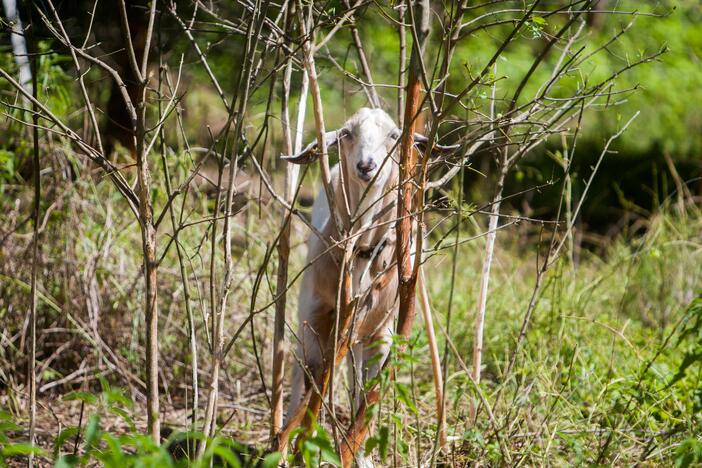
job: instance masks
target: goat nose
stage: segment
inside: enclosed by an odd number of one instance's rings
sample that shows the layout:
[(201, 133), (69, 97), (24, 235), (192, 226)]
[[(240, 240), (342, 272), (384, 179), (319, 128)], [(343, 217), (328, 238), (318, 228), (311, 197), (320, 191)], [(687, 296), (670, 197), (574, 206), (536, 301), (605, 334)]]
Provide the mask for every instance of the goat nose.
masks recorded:
[(375, 162), (371, 160), (367, 161), (362, 161), (358, 162), (357, 166), (356, 166), (359, 172), (364, 173), (368, 173), (374, 170), (377, 166)]

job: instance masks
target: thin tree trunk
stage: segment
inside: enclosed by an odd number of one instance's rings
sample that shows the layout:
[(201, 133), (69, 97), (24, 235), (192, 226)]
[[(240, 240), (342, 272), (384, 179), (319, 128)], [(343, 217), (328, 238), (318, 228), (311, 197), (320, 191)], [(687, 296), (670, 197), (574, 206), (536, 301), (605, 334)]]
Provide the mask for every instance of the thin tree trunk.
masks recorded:
[[(278, 295), (275, 311), (273, 355), (272, 386), (272, 410), (271, 437), (275, 436), (282, 429), (283, 421), (283, 393), (286, 351), (285, 342), (285, 331), (288, 267), (290, 248), (290, 241), (291, 223), (290, 215), (286, 212), (278, 246), (278, 265), (276, 291)], [(303, 72), (302, 88), (298, 105), (297, 128), (295, 144), (293, 148), (289, 112), (290, 82), (292, 71), (292, 58), (288, 58), (283, 82), (282, 127), (286, 154), (296, 154), (301, 148), (301, 131), (305, 116), (308, 85), (307, 73)], [(293, 203), (299, 170), (299, 165), (288, 163), (286, 167), (286, 174), (284, 192), (285, 201)], [(288, 5), (288, 15), (292, 15), (292, 1)]]
[[(474, 332), (473, 357), (472, 364), (472, 377), (476, 385), (480, 384), (481, 372), (481, 366), (483, 346), (483, 334), (486, 309), (489, 286), (490, 272), (492, 263), (503, 188), (506, 175), (508, 171), (506, 153), (507, 149), (504, 149), (505, 154), (500, 164), (495, 194), (492, 203), (485, 250), (480, 287), (480, 292)], [(469, 413), (471, 421), (475, 422), (477, 415), (476, 402), (471, 399)]]
[(122, 33), (126, 43), (126, 50), (134, 80), (138, 83), (139, 89), (135, 105), (136, 111), (132, 118), (132, 129), (135, 141), (137, 174), (137, 193), (139, 201), (139, 218), (141, 230), (146, 292), (145, 311), (146, 333), (147, 412), (147, 430), (156, 444), (160, 443), (160, 414), (158, 369), (158, 288), (157, 279), (158, 265), (156, 255), (156, 230), (153, 220), (153, 205), (150, 194), (151, 177), (146, 146), (146, 96), (148, 59), (156, 10), (156, 2), (152, 2), (143, 43), (139, 42), (136, 46), (142, 51), (139, 64), (138, 51), (135, 47), (130, 27), (125, 1), (121, 0), (119, 6), (122, 28)]
[[(286, 295), (285, 291), (287, 284), (289, 255), (290, 251), (290, 217), (286, 213), (278, 245), (278, 264), (276, 288), (277, 297), (275, 307), (273, 355), (272, 364), (272, 384), (271, 388), (272, 394), (272, 411), (271, 436), (277, 434), (282, 427), (283, 419), (283, 389), (286, 351), (285, 347)], [(287, 189), (288, 184), (294, 180), (295, 176), (292, 176), (290, 168), (286, 168), (286, 177), (285, 184)], [(295, 154), (287, 149), (286, 149), (286, 154)], [(286, 137), (289, 141), (289, 130)], [(284, 126), (287, 124), (284, 117)], [(294, 164), (288, 163), (288, 167)]]
[[(39, 132), (38, 121), (39, 115), (36, 103), (37, 97), (37, 64), (36, 55), (32, 55), (32, 65), (34, 73), (30, 72), (32, 84), (32, 93), (34, 100), (32, 107), (33, 160), (34, 190), (33, 225), (32, 250), (31, 292), (29, 318), (30, 322), (30, 341), (28, 377), (29, 403), (29, 441), (30, 445), (35, 445), (36, 413), (36, 393), (36, 330), (37, 274), (39, 258), (39, 244), (38, 239), (39, 231), (41, 200), (41, 190), (39, 148)], [(31, 50), (36, 53), (36, 45), (33, 31), (31, 31)], [(29, 453), (28, 464), (30, 468), (34, 466), (34, 453)]]
[(422, 306), (422, 311), (428, 343), (431, 361), (432, 371), (436, 397), (437, 425), (437, 430), (439, 441), (439, 449), (443, 448), (446, 444), (446, 437), (444, 411), (443, 378), (441, 366), (441, 359), (439, 353), (435, 335), (431, 307), (426, 284), (426, 280), (423, 269), (420, 265), (418, 284)]
[(398, 80), (397, 113), (397, 117), (400, 128), (402, 128), (404, 124), (403, 120), (404, 104), (405, 93), (406, 63), (406, 31), (403, 25), (405, 18), (406, 7), (402, 1), (398, 7), (398, 19), (399, 23), (398, 30), (400, 51), (399, 49), (399, 67)]
[(160, 433), (158, 367), (158, 311), (157, 296), (158, 292), (157, 277), (158, 266), (156, 256), (156, 230), (153, 223), (153, 207), (150, 195), (151, 178), (148, 160), (148, 155), (144, 153), (145, 128), (144, 124), (145, 114), (145, 85), (141, 94), (141, 100), (138, 104), (139, 114), (137, 125), (137, 164), (139, 207), (140, 220), (142, 235), (142, 244), (146, 290), (145, 316), (146, 328), (146, 361), (147, 383), (147, 424), (149, 433), (158, 445), (160, 438)]
[[(157, 290), (156, 236), (155, 230), (152, 224), (151, 208), (149, 203), (142, 212), (142, 220), (149, 223), (143, 229), (142, 234), (145, 269), (146, 293), (146, 312), (145, 316), (147, 332), (146, 339), (147, 401), (147, 425), (149, 433), (158, 445), (160, 438), (160, 414), (158, 374), (158, 323)], [(144, 200), (141, 192), (146, 192), (148, 197), (148, 188), (140, 188), (140, 199)]]
[(420, 11), (413, 11), (410, 5), (410, 14), (416, 31), (418, 42), (414, 44), (411, 55), (407, 91), (407, 97), (404, 116), (404, 128), (400, 151), (400, 181), (398, 197), (398, 220), (396, 224), (397, 240), (397, 254), (399, 281), (399, 311), (397, 329), (397, 333), (403, 336), (409, 336), (416, 312), (416, 286), (417, 276), (412, 264), (411, 240), (413, 219), (412, 214), (412, 201), (415, 197), (415, 182), (417, 159), (413, 146), (413, 139), (417, 117), (421, 110), (421, 54), (430, 30), (430, 8), (428, 0), (423, 0), (414, 7)]

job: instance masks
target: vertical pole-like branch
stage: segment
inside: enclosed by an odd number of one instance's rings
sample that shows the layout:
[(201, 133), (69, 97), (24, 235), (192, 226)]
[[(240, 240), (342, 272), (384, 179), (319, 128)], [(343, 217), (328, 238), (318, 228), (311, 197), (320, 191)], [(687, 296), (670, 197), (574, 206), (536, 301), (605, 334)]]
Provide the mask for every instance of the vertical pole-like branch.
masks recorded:
[(137, 45), (142, 51), (141, 57), (142, 61), (141, 66), (137, 63), (137, 54), (130, 29), (125, 0), (121, 0), (119, 7), (123, 34), (126, 44), (126, 49), (133, 77), (138, 82), (138, 93), (135, 105), (135, 115), (132, 115), (132, 130), (135, 140), (137, 175), (137, 193), (139, 201), (139, 216), (142, 238), (142, 245), (146, 291), (145, 313), (146, 331), (147, 412), (147, 430), (157, 445), (160, 441), (160, 414), (158, 372), (158, 317), (157, 298), (158, 294), (157, 275), (158, 265), (156, 255), (156, 229), (153, 221), (153, 205), (150, 192), (151, 177), (146, 146), (146, 98), (148, 57), (156, 9), (156, 2), (152, 2), (145, 42)]
[[(482, 268), (478, 306), (474, 331), (474, 337), (472, 365), (472, 377), (475, 385), (480, 384), (483, 343), (483, 333), (491, 266), (493, 257), (503, 189), (505, 180), (508, 170), (508, 146), (505, 145), (498, 160), (498, 171), (495, 194), (491, 206), (491, 210), (485, 249), (485, 255)], [(492, 86), (491, 96), (490, 115), (494, 123), (495, 116), (495, 105), (497, 81), (495, 80)], [(476, 401), (471, 398), (469, 410), (469, 415), (472, 422), (476, 421), (477, 414)], [(496, 64), (493, 69), (496, 77), (497, 71)]]
[[(502, 194), (505, 179), (507, 171), (506, 154), (501, 159), (498, 169), (495, 194), (492, 201), (491, 209), (485, 248), (485, 254), (483, 263), (477, 314), (475, 323), (472, 366), (472, 377), (476, 385), (480, 383), (481, 371), (481, 365), (483, 345), (483, 333), (488, 293), (491, 266), (493, 258), (496, 235), (498, 225)], [(474, 422), (477, 416), (475, 401), (471, 399), (470, 410), (470, 419)], [(507, 145), (502, 150), (505, 154), (507, 151)]]
[[(288, 266), (290, 249), (291, 217), (286, 213), (281, 230), (278, 246), (278, 265), (276, 289), (277, 297), (275, 307), (274, 335), (272, 373), (272, 408), (271, 437), (275, 436), (282, 428), (283, 422), (283, 392), (286, 350), (285, 345), (285, 331)], [(283, 93), (281, 117), (285, 154), (295, 154), (301, 149), (301, 138), (297, 137), (295, 147), (293, 147), (289, 111), (290, 85), (293, 65), (291, 55), (287, 63), (283, 80)], [(284, 200), (291, 204), (294, 198), (296, 184), (299, 173), (299, 166), (291, 163), (287, 163), (284, 191)], [(303, 123), (305, 114), (308, 83), (305, 72), (303, 78), (303, 88), (299, 98), (297, 123), (298, 127)], [(287, 5), (288, 20), (291, 26), (293, 2), (289, 1)]]
[[(28, 362), (29, 416), (29, 443), (34, 446), (35, 440), (36, 416), (36, 313), (37, 287), (37, 277), (39, 249), (38, 242), (41, 200), (40, 161), (39, 156), (39, 129), (38, 125), (39, 111), (37, 104), (37, 51), (33, 29), (30, 28), (32, 67), (31, 75), (33, 100), (32, 109), (33, 162), (34, 190), (33, 223), (32, 252), (31, 287), (30, 309), (29, 313), (30, 331), (30, 337)], [(29, 453), (28, 464), (30, 468), (34, 466), (34, 453)]]
[(327, 144), (325, 137), (325, 128), (321, 95), (318, 81), (314, 56), (314, 48), (312, 45), (312, 38), (307, 36), (307, 26), (306, 26), (302, 7), (298, 1), (297, 15), (300, 32), (303, 41), (304, 63), (309, 78), (310, 86), (310, 90), (313, 102), (313, 111), (317, 135), (317, 140), (321, 154), (320, 161), (322, 180), (326, 196), (329, 204), (330, 212), (335, 214), (331, 218), (336, 226), (336, 232), (340, 237), (340, 233), (344, 232), (344, 227), (349, 225), (349, 214), (345, 209), (337, 210), (337, 204), (335, 199), (334, 188), (332, 187)]
[[(146, 288), (146, 359), (147, 381), (147, 419), (148, 431), (157, 444), (160, 437), (158, 371), (158, 329), (157, 284), (156, 231), (153, 222), (153, 206), (150, 196), (151, 176), (147, 156), (144, 152), (145, 121), (145, 106), (142, 102), (138, 104), (140, 117), (137, 129), (137, 165), (139, 209), (142, 232), (142, 239)], [(145, 98), (145, 91), (141, 91), (141, 97)]]
[(444, 389), (443, 376), (441, 368), (441, 360), (435, 335), (431, 307), (423, 268), (420, 267), (419, 271), (418, 286), (422, 308), (422, 315), (424, 321), (430, 355), (433, 379), (435, 390), (436, 401), (438, 444), (439, 448), (443, 448), (446, 444), (446, 437), (444, 411)]
[(397, 256), (399, 280), (399, 309), (397, 333), (403, 336), (409, 336), (416, 312), (415, 301), (417, 276), (412, 264), (411, 242), (413, 221), (412, 212), (412, 202), (415, 197), (415, 182), (417, 159), (413, 147), (416, 118), (420, 111), (421, 101), (421, 54), (429, 34), (430, 22), (430, 8), (428, 0), (424, 0), (416, 4), (416, 11), (410, 4), (409, 9), (417, 40), (413, 45), (411, 54), (404, 119), (404, 128), (400, 151), (400, 178), (398, 198), (398, 220), (396, 224), (397, 242)]
[(398, 83), (397, 110), (396, 109), (399, 126), (402, 128), (404, 124), (403, 119), (404, 104), (405, 90), (404, 91), (406, 72), (406, 30), (404, 26), (406, 6), (402, 2), (398, 8), (398, 18), (399, 24), (398, 28), (399, 42), (400, 49), (399, 54)]
[[(290, 249), (290, 216), (286, 213), (283, 223), (278, 244), (278, 263), (276, 287), (277, 296), (275, 307), (272, 371), (271, 400), (272, 405), (271, 436), (277, 434), (282, 427), (283, 419), (283, 386), (285, 365), (285, 328), (286, 290), (288, 271), (288, 265)], [(290, 131), (288, 106), (291, 62), (285, 70), (284, 85), (284, 94), (282, 108), (282, 123), (286, 154), (293, 154)], [(290, 201), (287, 196), (289, 187), (298, 177), (293, 168), (294, 164), (288, 163), (286, 168), (285, 189), (284, 187), (286, 201)]]

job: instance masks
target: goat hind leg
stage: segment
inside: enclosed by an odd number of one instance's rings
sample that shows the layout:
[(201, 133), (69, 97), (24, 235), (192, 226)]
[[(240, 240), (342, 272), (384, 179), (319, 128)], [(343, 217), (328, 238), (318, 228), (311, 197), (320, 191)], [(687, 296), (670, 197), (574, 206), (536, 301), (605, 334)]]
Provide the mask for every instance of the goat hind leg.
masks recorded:
[[(362, 383), (362, 389), (359, 384), (355, 387), (360, 390), (354, 397), (354, 411), (356, 414), (364, 398), (363, 391), (368, 383), (377, 377), (382, 369), (389, 354), (391, 346), (391, 329), (392, 321), (382, 327), (380, 331), (373, 336), (368, 342), (362, 344), (362, 353), (356, 353), (356, 366), (361, 368), (362, 377), (356, 376)], [(370, 468), (375, 466), (371, 453), (366, 457), (364, 443), (361, 446), (355, 455), (356, 464), (360, 468)], [(374, 421), (369, 423), (374, 426)], [(372, 426), (369, 432), (373, 432)]]
[(352, 407), (354, 414), (358, 411), (362, 398), (363, 385), (364, 365), (364, 346), (361, 342), (351, 347), (347, 356), (348, 377)]
[(316, 305), (307, 309), (308, 313), (300, 314), (300, 324), (297, 337), (299, 341), (294, 359), (295, 360), (292, 374), (292, 386), (287, 415), (287, 420), (295, 416), (303, 402), (305, 395), (312, 386), (312, 380), (318, 380), (324, 370), (325, 364), (324, 351), (327, 345), (331, 328), (331, 314), (328, 307)]

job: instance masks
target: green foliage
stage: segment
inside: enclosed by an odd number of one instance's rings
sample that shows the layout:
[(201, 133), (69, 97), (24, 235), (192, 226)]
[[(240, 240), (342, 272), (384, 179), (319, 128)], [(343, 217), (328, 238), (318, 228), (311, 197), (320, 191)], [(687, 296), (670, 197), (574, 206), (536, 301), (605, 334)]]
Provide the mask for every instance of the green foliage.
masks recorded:
[(389, 427), (384, 425), (379, 428), (376, 435), (369, 437), (365, 446), (365, 455), (367, 456), (371, 454), (373, 450), (378, 449), (378, 452), (381, 462), (385, 463), (387, 457), (390, 444), (390, 431)]
[[(491, 407), (498, 429), (502, 423), (513, 426), (512, 432), (498, 435), (483, 408), (477, 425), (465, 428), (461, 423), (470, 400), (479, 400), (474, 384), (455, 363), (449, 370), (447, 404), (450, 419), (456, 422), (465, 460), (475, 462), (491, 457), (496, 463), (505, 462), (504, 456), (515, 456), (513, 444), (520, 443), (517, 451), (526, 464), (581, 465), (637, 462), (643, 459), (657, 465), (671, 465), (676, 460), (694, 460), (695, 442), (702, 427), (702, 387), (699, 352), (700, 309), (699, 286), (702, 282), (702, 251), (699, 234), (702, 222), (696, 208), (684, 213), (665, 207), (648, 221), (645, 235), (611, 241), (603, 255), (581, 251), (577, 266), (563, 258), (548, 271), (511, 378), (505, 379), (504, 372), (512, 354), (534, 283), (534, 256), (521, 250), (519, 235), (500, 234), (493, 267), (484, 336), (483, 379), (478, 387)], [(457, 281), (448, 331), (463, 360), (470, 356), (483, 246), (481, 241), (461, 245), (457, 259)], [(447, 328), (446, 313), (451, 281), (439, 273), (451, 259), (448, 253), (434, 256), (427, 269), (432, 298), (439, 327)], [(421, 413), (432, 404), (428, 359), (420, 350), (414, 355), (423, 356), (416, 379), (422, 381), (416, 404)], [(461, 230), (466, 239), (482, 231), (469, 229)], [(495, 393), (503, 393), (500, 402), (495, 404)], [(426, 427), (430, 421), (419, 421), (420, 427)], [(426, 435), (427, 444), (433, 435)]]
[(684, 350), (683, 359), (676, 373), (668, 385), (673, 385), (685, 377), (689, 369), (693, 366), (702, 362), (702, 296), (694, 300), (688, 309), (688, 317), (686, 325), (678, 337), (677, 348)]
[[(189, 466), (206, 468), (212, 465), (235, 468), (253, 467), (276, 468), (281, 457), (279, 452), (265, 454), (225, 437), (219, 436), (207, 440), (207, 446), (202, 456), (194, 457), (194, 443), (205, 440), (201, 434), (194, 432), (172, 432), (168, 438), (157, 446), (151, 437), (140, 432), (134, 426), (131, 411), (134, 405), (122, 392), (104, 384), (105, 390), (98, 395), (82, 392), (73, 392), (65, 397), (69, 400), (82, 401), (90, 414), (84, 427), (68, 427), (62, 430), (53, 441), (54, 446), (52, 454), (41, 448), (13, 439), (11, 434), (22, 430), (9, 413), (0, 412), (0, 467), (10, 460), (16, 460), (31, 453), (53, 463), (56, 468), (69, 468), (81, 466), (91, 466), (97, 463), (108, 468), (147, 467), (184, 467)], [(327, 433), (321, 427), (317, 427), (314, 436), (307, 440), (303, 454), (309, 466), (317, 466), (315, 460), (340, 465)], [(115, 409), (125, 410), (119, 414), (129, 426), (127, 431), (116, 433), (103, 430), (100, 415)], [(80, 443), (73, 452), (73, 446), (79, 439)], [(65, 446), (69, 447), (70, 451), (64, 451)]]
[(323, 463), (327, 463), (335, 466), (341, 466), (341, 462), (337, 454), (330, 436), (324, 427), (315, 422), (311, 432), (305, 435), (305, 429), (301, 428), (292, 432), (290, 438), (291, 444), (297, 437), (303, 437), (302, 442), (299, 446), (299, 454), (295, 455), (289, 455), (288, 464), (294, 464), (297, 457), (303, 461), (306, 467), (312, 467), (319, 466)]
[(22, 428), (15, 422), (10, 414), (4, 411), (0, 410), (0, 467), (4, 467), (9, 459), (15, 458), (19, 456), (26, 456), (30, 454), (37, 456), (42, 456), (46, 454), (45, 450), (22, 441), (15, 440), (12, 436), (13, 433), (21, 432)]
[[(630, 115), (639, 109), (646, 118), (634, 123), (629, 132), (625, 133), (617, 144), (623, 157), (630, 153), (644, 153), (655, 148), (663, 148), (675, 157), (696, 157), (702, 149), (702, 120), (696, 108), (688, 103), (702, 101), (702, 91), (697, 84), (702, 80), (702, 69), (697, 62), (702, 53), (702, 28), (700, 4), (695, 0), (677, 1), (666, 0), (653, 2), (624, 1), (616, 3), (619, 11), (636, 11), (639, 15), (604, 15), (600, 26), (587, 32), (576, 48), (585, 47), (583, 54), (591, 53), (625, 28), (627, 32), (607, 48), (609, 53), (594, 55), (573, 74), (562, 79), (553, 90), (553, 97), (568, 96), (587, 82), (592, 83), (609, 77), (620, 68), (657, 53), (663, 48), (667, 51), (654, 62), (617, 77), (615, 91), (640, 90), (615, 97), (612, 101), (623, 100), (614, 112), (591, 111), (585, 119), (585, 128), (581, 135), (584, 142), (599, 143), (617, 130), (620, 115)], [(532, 63), (535, 54), (545, 45), (544, 33), (553, 34), (563, 26), (564, 18), (545, 18), (534, 17), (526, 25), (527, 33), (509, 46), (497, 64), (498, 76), (503, 78), (498, 87), (498, 94), (507, 94), (516, 87)], [(505, 26), (499, 35), (492, 31), (479, 31), (470, 39), (459, 44), (456, 63), (463, 62), (473, 74), (486, 62), (511, 26)], [(533, 83), (528, 84), (524, 92), (525, 99), (534, 95), (538, 85), (546, 81), (559, 55), (553, 53), (535, 72)], [(464, 74), (453, 73), (456, 86), (468, 77)]]
[(677, 468), (687, 468), (693, 466), (699, 466), (702, 462), (702, 440), (691, 438), (686, 440), (676, 449), (675, 466)]

